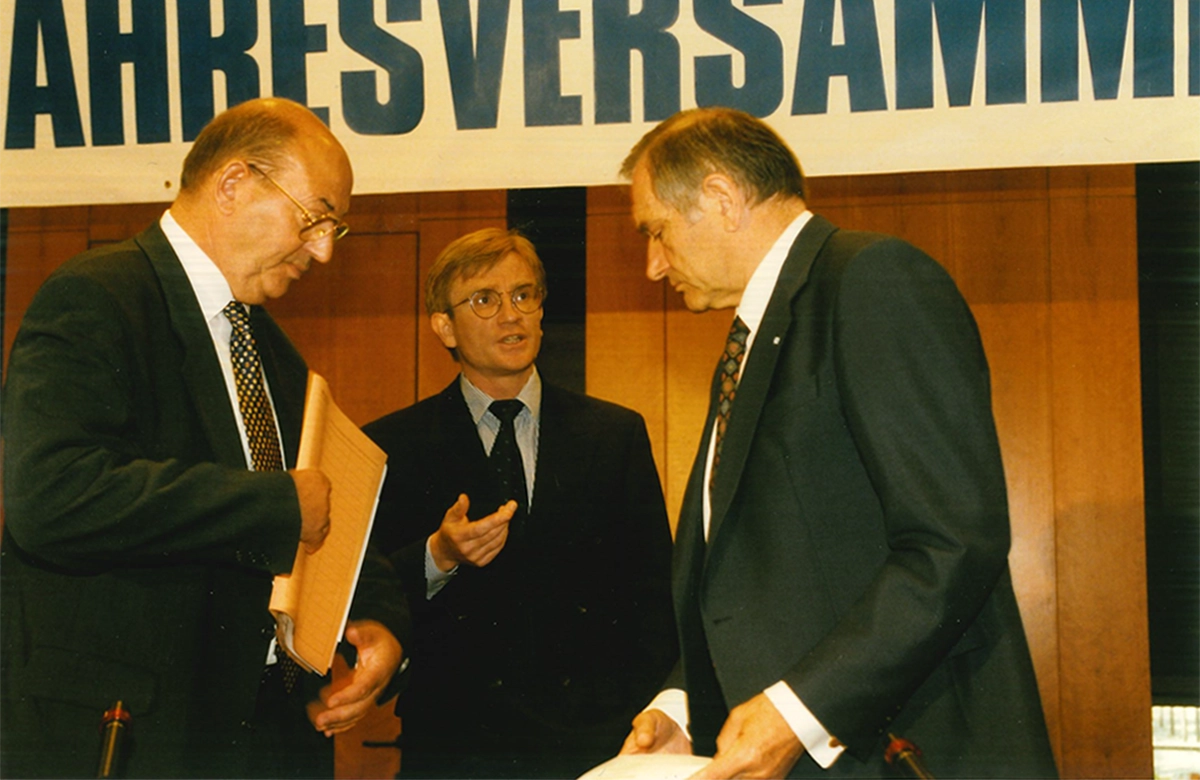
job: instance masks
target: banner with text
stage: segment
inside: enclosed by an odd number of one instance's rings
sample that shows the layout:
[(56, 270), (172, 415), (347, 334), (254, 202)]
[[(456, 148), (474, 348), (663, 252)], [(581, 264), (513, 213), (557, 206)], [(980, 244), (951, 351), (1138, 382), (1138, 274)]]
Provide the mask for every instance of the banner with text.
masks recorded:
[(809, 175), (1200, 159), (1200, 0), (490, 0), (0, 0), (0, 206), (167, 201), (174, 197), (181, 160), (203, 124), (224, 107), (264, 94), (289, 97), (311, 107), (335, 130), (355, 163), (357, 193), (613, 184), (625, 152), (655, 123), (684, 107), (730, 105), (767, 119), (792, 145)]

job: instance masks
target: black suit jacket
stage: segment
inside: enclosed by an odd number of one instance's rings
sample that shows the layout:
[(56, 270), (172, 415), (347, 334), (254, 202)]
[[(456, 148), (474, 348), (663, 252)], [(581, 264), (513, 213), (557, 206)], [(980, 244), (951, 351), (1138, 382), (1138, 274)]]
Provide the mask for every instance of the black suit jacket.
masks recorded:
[(375, 540), (391, 554), (408, 592), (416, 626), (409, 689), (398, 700), (404, 731), (403, 769), (406, 775), (574, 777), (618, 751), (634, 714), (649, 701), (677, 655), (670, 600), (670, 533), (660, 486), (643, 420), (635, 412), (543, 383), (535, 486), (530, 515), (494, 561), (480, 569), (464, 566), (433, 600), (425, 600), (424, 543), (461, 492), (471, 499), (470, 517), (478, 519), (496, 510), (503, 500), (488, 471), (486, 455), (457, 379), (441, 393), (366, 426), (365, 431), (389, 453), (389, 471), (375, 525)]
[[(743, 370), (713, 491), (711, 529), (706, 544), (702, 529), (701, 484), (712, 421), (710, 416), (686, 494), (676, 544), (674, 595), (696, 748), (709, 751), (728, 709), (784, 679), (824, 726), (847, 746), (832, 775), (881, 775), (885, 732), (892, 730), (919, 744), (935, 776), (1049, 776), (1055, 773), (1031, 662), (1006, 567), (1010, 538), (1004, 475), (991, 411), (988, 369), (974, 320), (951, 279), (937, 263), (907, 243), (881, 235), (842, 231), (814, 216), (791, 248)], [(792, 774), (824, 774), (806, 754)]]
[[(206, 324), (182, 266), (157, 224), (132, 239), (73, 258), (52, 274), (34, 298), (12, 349), (5, 391), (5, 529), (0, 550), (4, 775), (88, 776), (96, 773), (100, 714), (120, 698), (133, 715), (128, 776), (243, 776), (259, 683), (274, 625), (267, 608), (273, 575), (291, 570), (301, 523), (294, 485), (287, 473), (247, 471), (234, 413)], [(290, 464), (296, 460), (307, 373), (306, 364), (264, 309), (253, 307), (252, 320)], [(399, 635), (408, 615), (388, 564), (380, 558), (365, 567), (355, 615), (380, 619)]]

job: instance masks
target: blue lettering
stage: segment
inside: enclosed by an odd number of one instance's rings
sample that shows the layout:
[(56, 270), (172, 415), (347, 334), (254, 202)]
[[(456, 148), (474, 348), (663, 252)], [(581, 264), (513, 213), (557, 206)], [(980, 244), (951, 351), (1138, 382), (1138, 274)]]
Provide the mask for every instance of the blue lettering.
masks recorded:
[(1189, 95), (1200, 95), (1200, 0), (1189, 0), (1188, 7), (1188, 47)]
[[(1042, 52), (1042, 97), (1045, 102), (1073, 101), (1079, 99), (1079, 19), (1082, 14), (1095, 99), (1115, 99), (1118, 95), (1126, 35), (1129, 27), (1131, 0), (1042, 0)], [(1164, 96), (1173, 94), (1173, 9), (1171, 0), (1138, 0), (1133, 2), (1134, 52), (1134, 97)]]
[[(274, 95), (288, 98), (307, 106), (308, 99), (306, 59), (307, 53), (327, 51), (327, 31), (324, 25), (306, 25), (304, 14), (304, 0), (270, 0), (272, 78)], [(325, 122), (329, 123), (329, 107), (308, 107)]]
[(525, 108), (526, 126), (578, 125), (582, 123), (581, 97), (561, 95), (561, 63), (560, 40), (580, 38), (579, 11), (560, 11), (557, 0), (525, 0), (523, 5)]
[(181, 110), (184, 141), (192, 141), (215, 114), (212, 73), (218, 69), (225, 73), (227, 105), (231, 106), (260, 96), (259, 64), (247, 52), (257, 41), (258, 31), (257, 9), (254, 0), (223, 0), (224, 32), (216, 38), (212, 37), (211, 6), (207, 0), (191, 0), (178, 3), (179, 33)]
[(631, 122), (631, 52), (636, 49), (642, 54), (643, 112), (646, 121), (659, 121), (677, 112), (680, 107), (680, 48), (678, 40), (666, 30), (679, 18), (678, 0), (644, 0), (641, 11), (630, 14), (630, 0), (598, 0), (593, 5), (594, 55), (594, 76), (597, 124)]
[[(424, 76), (423, 63), (418, 52), (403, 42), (389, 35), (374, 23), (372, 0), (342, 0), (339, 12), (339, 27), (343, 40), (353, 49), (384, 68), (389, 76), (389, 97), (385, 103), (378, 103), (376, 85), (377, 75), (374, 70), (342, 73), (343, 114), (348, 126), (356, 132), (368, 135), (387, 135), (408, 133), (418, 125), (424, 113)], [(419, 21), (421, 17), (420, 0), (386, 0), (386, 21), (391, 22)]]
[[(50, 114), (56, 147), (83, 146), (84, 140), (63, 9), (61, 2), (39, 2), (35, 0), (18, 0), (15, 6), (12, 34), (12, 48), (5, 139), (5, 149), (29, 149), (35, 146), (36, 115)], [(46, 86), (37, 86), (39, 28), (41, 33), (45, 63)]]
[(477, 45), (472, 39), (469, 0), (438, 0), (457, 127), (461, 129), (496, 128), (510, 3), (509, 0), (479, 0)]
[(986, 8), (986, 101), (989, 105), (1025, 102), (1025, 27), (1024, 0), (896, 0), (896, 105), (898, 109), (933, 107), (933, 19), (936, 14), (949, 102), (952, 107), (970, 105), (981, 29)]
[[(695, 59), (695, 89), (697, 106), (720, 105), (737, 108), (762, 118), (773, 113), (782, 101), (783, 89), (783, 63), (782, 44), (772, 29), (732, 7), (729, 0), (694, 0), (694, 14), (697, 25), (742, 53), (745, 61), (744, 84), (739, 87), (733, 84), (732, 55), (701, 56)], [(783, 0), (762, 0), (758, 4), (778, 4)]]
[(872, 0), (842, 0), (843, 24), (845, 43), (833, 44), (834, 0), (808, 0), (804, 5), (792, 110), (793, 115), (826, 113), (828, 106), (829, 79), (837, 74), (847, 76), (851, 111), (886, 110), (887, 104), (877, 26)]
[(122, 145), (124, 141), (121, 65), (127, 61), (134, 65), (135, 107), (138, 144), (170, 141), (165, 10), (163, 0), (132, 0), (132, 33), (120, 33), (118, 0), (87, 0), (86, 7), (88, 32), (89, 78), (93, 146)]

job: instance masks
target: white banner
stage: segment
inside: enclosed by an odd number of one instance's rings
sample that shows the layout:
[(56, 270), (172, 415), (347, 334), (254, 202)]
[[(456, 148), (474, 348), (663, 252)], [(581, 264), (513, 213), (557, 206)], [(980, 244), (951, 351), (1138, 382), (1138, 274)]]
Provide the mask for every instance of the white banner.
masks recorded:
[(188, 144), (214, 112), (260, 94), (286, 96), (310, 106), (328, 122), (351, 154), (358, 193), (612, 184), (624, 155), (646, 130), (681, 107), (731, 105), (767, 119), (792, 145), (809, 175), (1200, 159), (1200, 0), (55, 0), (53, 0), (0, 0), (0, 206), (170, 201)]

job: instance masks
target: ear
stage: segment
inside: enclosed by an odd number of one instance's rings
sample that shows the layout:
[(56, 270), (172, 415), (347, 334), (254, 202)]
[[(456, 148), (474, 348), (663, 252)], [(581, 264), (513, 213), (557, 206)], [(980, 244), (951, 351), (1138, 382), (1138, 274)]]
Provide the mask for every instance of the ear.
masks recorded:
[(245, 162), (238, 160), (234, 160), (226, 163), (214, 176), (215, 185), (214, 190), (214, 197), (218, 209), (224, 214), (229, 215), (235, 210), (239, 197), (252, 176), (252, 172)]
[(457, 345), (453, 319), (447, 314), (443, 312), (437, 312), (430, 315), (430, 324), (432, 329), (447, 349), (455, 349)]
[(707, 200), (712, 208), (720, 215), (728, 231), (733, 232), (740, 228), (746, 215), (746, 200), (740, 187), (727, 175), (718, 172), (707, 175), (700, 186), (701, 198)]

